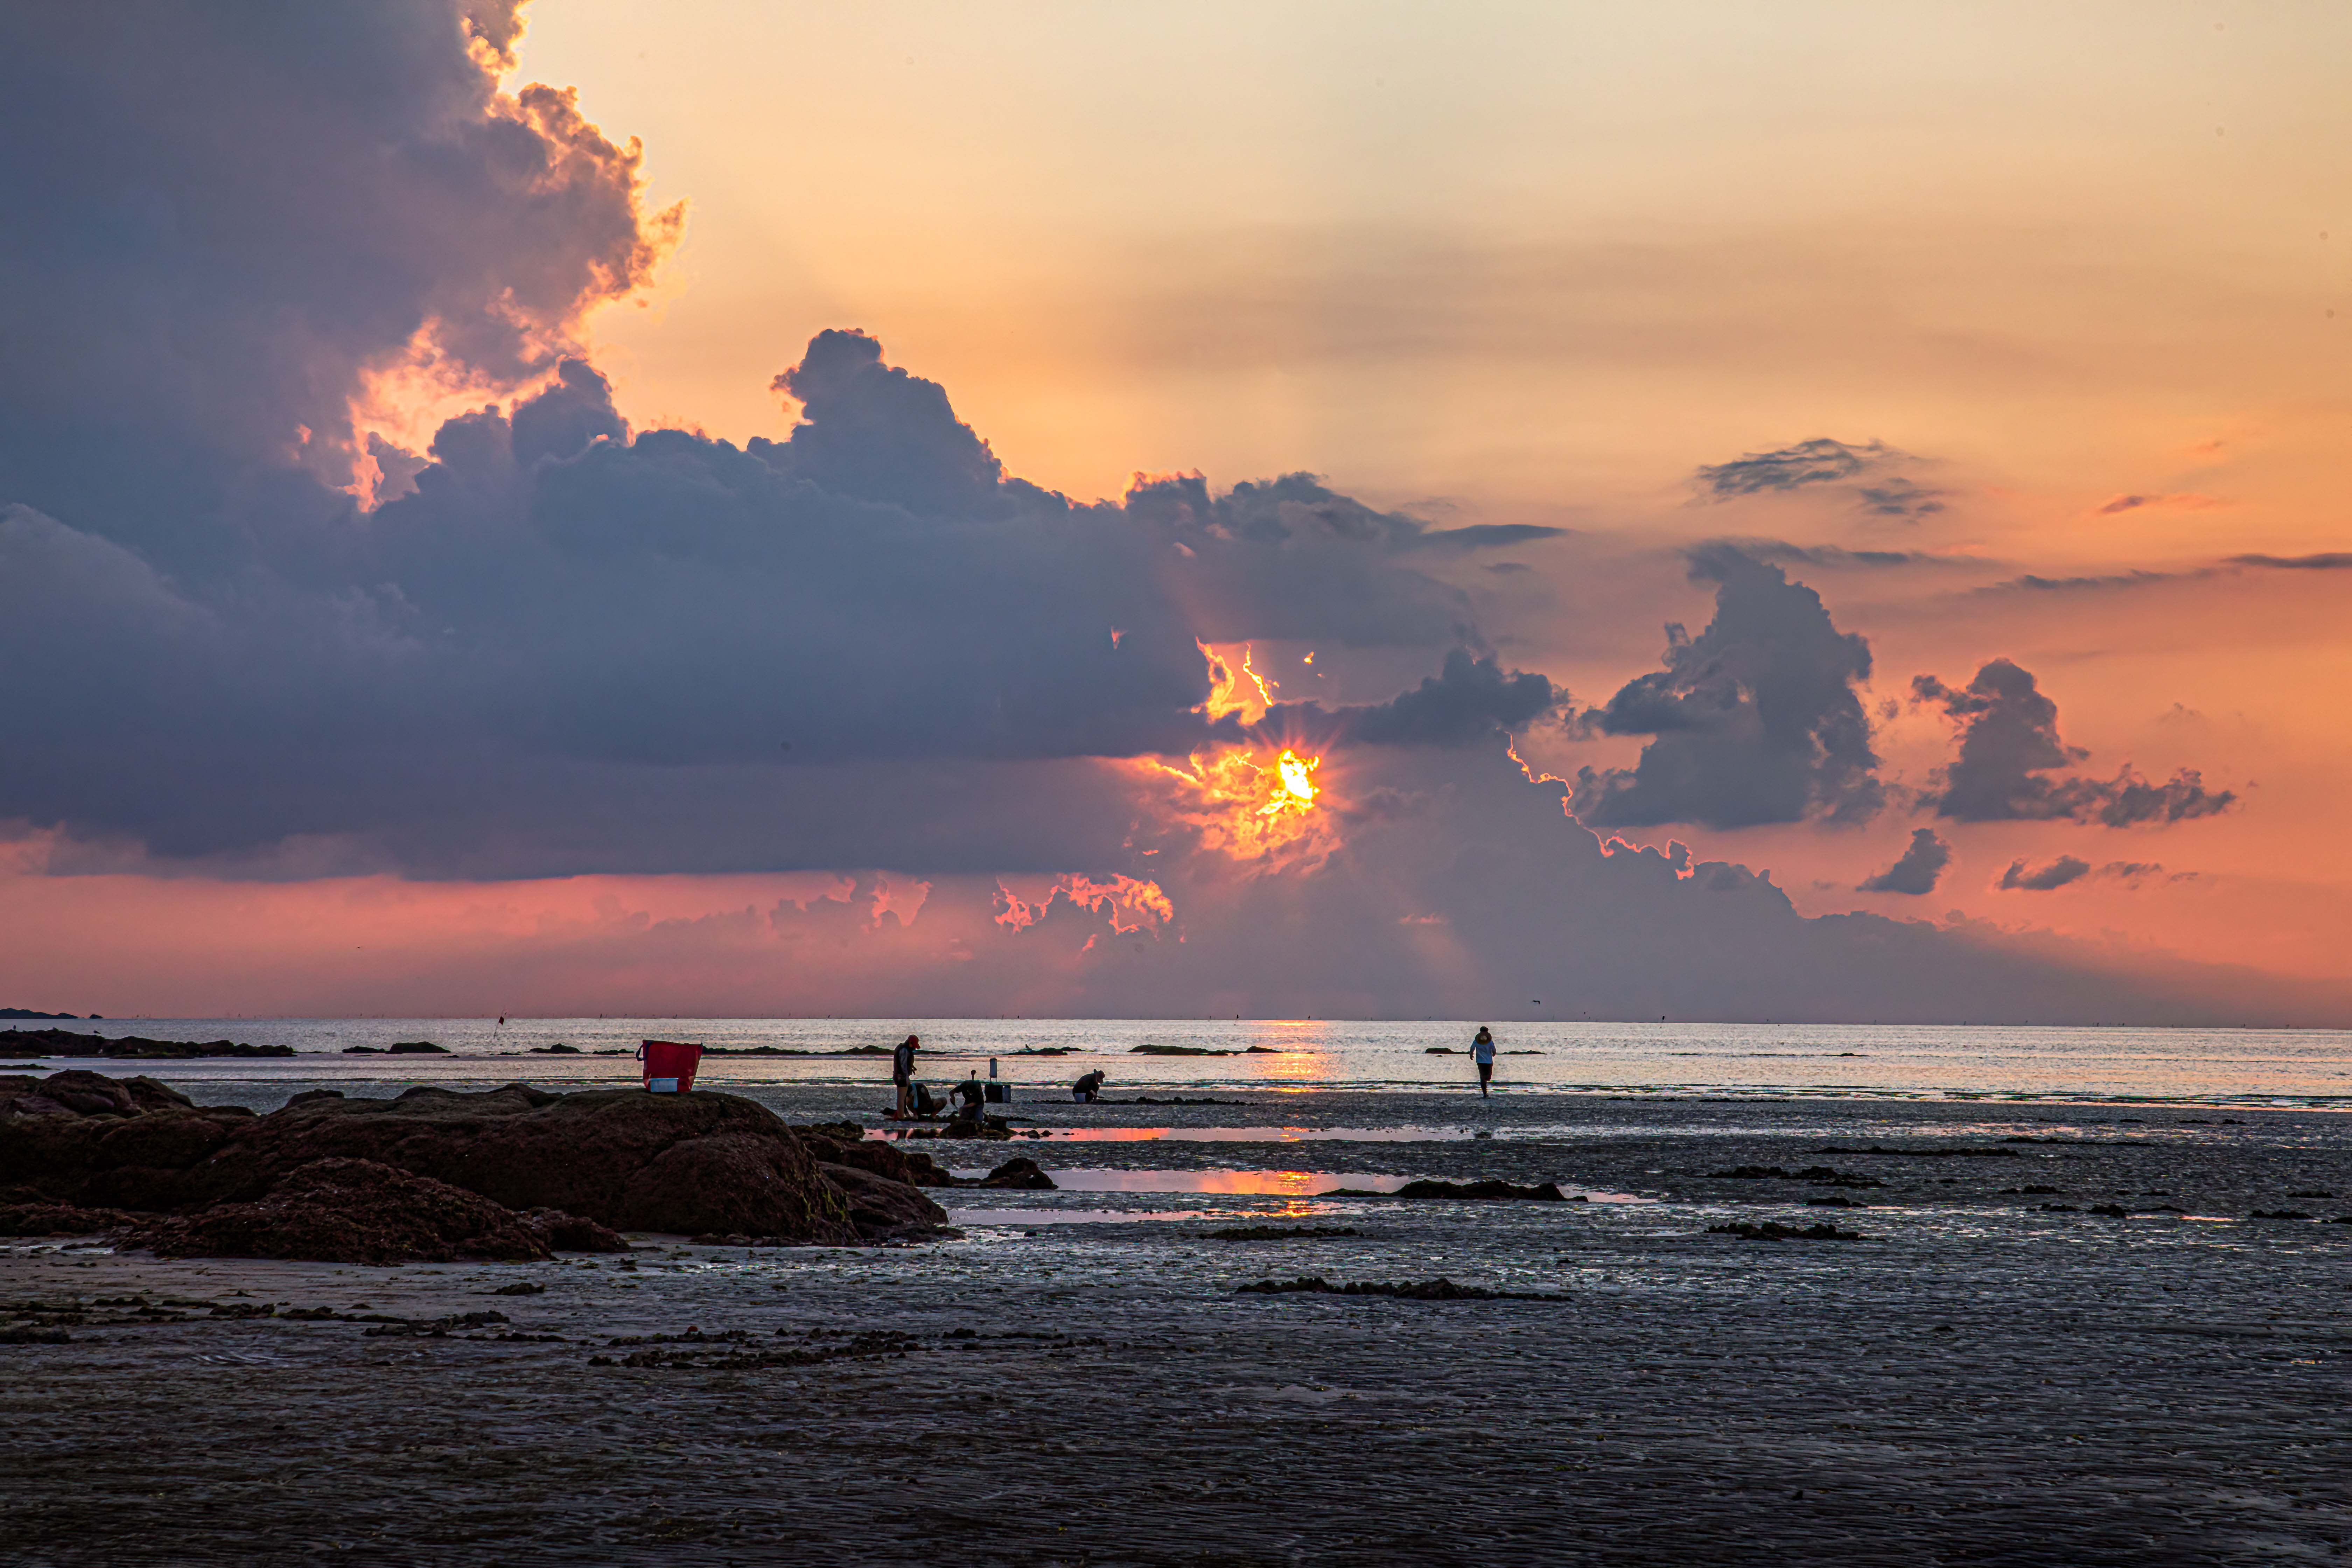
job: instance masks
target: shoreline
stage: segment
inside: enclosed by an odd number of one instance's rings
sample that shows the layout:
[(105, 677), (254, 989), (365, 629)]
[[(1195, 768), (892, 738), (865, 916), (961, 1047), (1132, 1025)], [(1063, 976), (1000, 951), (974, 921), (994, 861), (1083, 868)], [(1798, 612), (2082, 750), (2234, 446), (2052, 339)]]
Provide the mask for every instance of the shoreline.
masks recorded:
[[(640, 1235), (625, 1258), (384, 1267), (153, 1258), (47, 1243), (0, 1247), (0, 1300), (78, 1310), (64, 1343), (7, 1343), (0, 1411), (19, 1440), (0, 1488), (21, 1560), (45, 1568), (126, 1562), (775, 1562), (824, 1549), (867, 1562), (1032, 1564), (1731, 1560), (2116, 1563), (2308, 1560), (2352, 1542), (2342, 1410), (2352, 1389), (2352, 1226), (2247, 1217), (2324, 1187), (2352, 1213), (2352, 1130), (2324, 1113), (2063, 1118), (2014, 1134), (1969, 1104), (1621, 1101), (1584, 1131), (1525, 1096), (1489, 1103), (1491, 1138), (1359, 1142), (1020, 1142), (1046, 1169), (1362, 1171), (1587, 1185), (1649, 1197), (1643, 1204), (1443, 1203), (1209, 1192), (995, 1191), (962, 1239), (908, 1247), (741, 1248)], [(1412, 1126), (1458, 1096), (1256, 1094), (1248, 1107), (1061, 1106), (1056, 1125), (1208, 1126), (1279, 1109), (1286, 1121)], [(1239, 1292), (1257, 1280), (1414, 1286), (1436, 1280), (1538, 1300)], [(766, 1086), (792, 1121), (824, 1121), (874, 1098), (869, 1088)], [(1827, 1217), (1867, 1240), (1746, 1240), (1716, 1226), (1822, 1223), (1822, 1194), (1859, 1203)], [(2088, 1211), (2105, 1199), (2186, 1211), (2110, 1219)], [(1814, 1164), (1864, 1186), (1810, 1183)]]

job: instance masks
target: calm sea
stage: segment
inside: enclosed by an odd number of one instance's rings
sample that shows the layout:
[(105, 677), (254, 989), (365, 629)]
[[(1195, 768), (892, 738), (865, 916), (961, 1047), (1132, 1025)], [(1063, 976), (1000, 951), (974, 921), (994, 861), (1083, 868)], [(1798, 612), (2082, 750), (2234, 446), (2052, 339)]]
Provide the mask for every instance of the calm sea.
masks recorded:
[[(1001, 1077), (1048, 1089), (1100, 1068), (1115, 1089), (1406, 1089), (1469, 1086), (1474, 1075), (1465, 1055), (1430, 1055), (1433, 1047), (1465, 1052), (1476, 1022), (898, 1019), (418, 1018), (269, 1019), (235, 1018), (17, 1024), (105, 1034), (290, 1045), (297, 1059), (104, 1064), (103, 1071), (147, 1072), (173, 1081), (335, 1080), (467, 1085), (520, 1080), (554, 1085), (635, 1080), (635, 1047), (645, 1037), (821, 1053), (892, 1044), (912, 1031), (925, 1039), (924, 1077), (955, 1079), (995, 1058)], [(1497, 1083), (1523, 1090), (2189, 1101), (2352, 1108), (2352, 1032), (2042, 1027), (1546, 1023), (1498, 1028)], [(880, 1081), (888, 1071), (880, 1058), (822, 1055), (705, 1059), (700, 1084)], [(347, 1047), (428, 1039), (451, 1050), (449, 1057), (343, 1055)], [(1209, 1057), (1135, 1054), (1144, 1045), (1238, 1053)], [(617, 1056), (532, 1054), (554, 1043)], [(101, 1064), (47, 1054), (49, 1066)]]

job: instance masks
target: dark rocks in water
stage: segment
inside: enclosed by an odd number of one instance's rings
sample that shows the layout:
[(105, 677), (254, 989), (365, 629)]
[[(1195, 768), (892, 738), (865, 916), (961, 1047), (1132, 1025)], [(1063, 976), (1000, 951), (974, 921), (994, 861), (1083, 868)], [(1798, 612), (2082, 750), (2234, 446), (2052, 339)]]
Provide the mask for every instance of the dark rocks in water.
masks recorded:
[(820, 1163), (851, 1166), (886, 1179), (916, 1187), (943, 1187), (956, 1184), (956, 1179), (926, 1152), (907, 1150), (896, 1142), (864, 1139), (863, 1130), (852, 1124), (832, 1124), (794, 1130)]
[(537, 1208), (520, 1215), (524, 1227), (538, 1237), (551, 1252), (627, 1253), (631, 1246), (618, 1232), (595, 1221), (551, 1208)]
[(1824, 1154), (1865, 1154), (1927, 1158), (2022, 1158), (2018, 1150), (2009, 1148), (1970, 1147), (1928, 1149), (1900, 1149), (1874, 1144), (1864, 1148), (1826, 1147), (1815, 1152)]
[(1778, 1241), (1790, 1239), (1850, 1241), (1870, 1239), (1860, 1233), (1840, 1230), (1833, 1224), (1825, 1223), (1801, 1227), (1769, 1221), (1759, 1225), (1742, 1222), (1707, 1227), (1711, 1233), (1731, 1235), (1744, 1239)]
[(1258, 1046), (1252, 1046), (1244, 1049), (1241, 1054), (1294, 1054), (1279, 1048)]
[(1198, 1235), (1198, 1239), (1249, 1242), (1280, 1240), (1355, 1237), (1360, 1234), (1355, 1227), (1312, 1226), (1285, 1227), (1260, 1225), (1229, 1227)]
[(110, 1039), (98, 1036), (51, 1028), (36, 1030), (0, 1030), (0, 1053), (14, 1052), (32, 1056), (57, 1056), (121, 1059), (182, 1059), (224, 1058), (289, 1058), (297, 1054), (292, 1047), (281, 1045), (259, 1046), (224, 1041), (198, 1042), (160, 1040), (133, 1036)]
[(956, 1141), (1008, 1141), (1014, 1135), (1008, 1125), (1000, 1120), (976, 1121), (958, 1115), (935, 1129), (916, 1131), (914, 1136)]
[(1234, 1050), (1202, 1047), (1145, 1044), (1130, 1047), (1128, 1053), (1161, 1057), (1221, 1057), (1241, 1054)]
[(395, 1042), (386, 1048), (386, 1054), (402, 1055), (452, 1054), (447, 1048), (431, 1041)]
[(1743, 1164), (1731, 1169), (1708, 1173), (1712, 1178), (1736, 1180), (1797, 1180), (1811, 1184), (1858, 1188), (1883, 1187), (1885, 1184), (1878, 1179), (1859, 1173), (1843, 1173), (1827, 1166), (1809, 1166), (1793, 1173), (1778, 1166)]
[(288, 1173), (255, 1201), (217, 1204), (188, 1215), (157, 1220), (127, 1232), (121, 1244), (149, 1248), (161, 1257), (243, 1257), (368, 1264), (469, 1260), (532, 1261), (549, 1258), (551, 1249), (509, 1209), (473, 1192), (368, 1160), (321, 1159)]
[(857, 1238), (871, 1241), (926, 1238), (942, 1234), (947, 1225), (946, 1212), (917, 1188), (856, 1166), (823, 1163), (814, 1168), (845, 1196)]
[(135, 1222), (137, 1216), (121, 1210), (37, 1202), (0, 1205), (0, 1237), (91, 1236), (115, 1230)]
[(518, 1297), (542, 1294), (547, 1289), (546, 1285), (527, 1281), (520, 1281), (500, 1287), (486, 1293), (505, 1297)]
[(1074, 1053), (1075, 1047), (1024, 1047), (1019, 1051), (1010, 1054), (1017, 1056), (1045, 1057), (1064, 1057)]
[(578, 1055), (583, 1054), (579, 1048), (563, 1043), (557, 1043), (547, 1046), (530, 1048), (528, 1054), (559, 1054)]
[(454, 1314), (433, 1320), (409, 1320), (372, 1315), (383, 1319), (365, 1331), (363, 1337), (444, 1337), (452, 1331), (484, 1328), (511, 1322), (505, 1314), (495, 1310), (460, 1314)]
[(2333, 1192), (2326, 1190), (2291, 1191), (2285, 1194), (2290, 1199), (2331, 1198), (2336, 1195)]
[(2039, 1212), (2060, 1213), (2073, 1213), (2081, 1212), (2074, 1205), (2061, 1204), (2044, 1204), (2038, 1206)]
[(2282, 1209), (2278, 1210), (2252, 1210), (2249, 1217), (2257, 1220), (2295, 1220), (2307, 1221), (2316, 1218), (2314, 1215), (2298, 1210)]
[(1048, 1174), (1033, 1161), (1024, 1157), (1015, 1157), (1001, 1163), (983, 1177), (956, 1179), (954, 1184), (966, 1187), (1019, 1190), (1056, 1190), (1056, 1184)]
[(1815, 1206), (1843, 1208), (1867, 1208), (1869, 1205), (1842, 1196), (1832, 1195), (1805, 1200), (1805, 1206)]
[(1425, 1047), (1423, 1054), (1436, 1055), (1445, 1055), (1466, 1054), (1453, 1047)]
[(2110, 1203), (2093, 1205), (2087, 1212), (2095, 1215), (2109, 1217), (2128, 1217), (2128, 1211), (2121, 1205)]
[(1573, 1298), (1561, 1294), (1503, 1291), (1457, 1284), (1444, 1278), (1421, 1282), (1354, 1282), (1337, 1285), (1319, 1277), (1305, 1277), (1287, 1281), (1266, 1279), (1235, 1288), (1238, 1294), (1284, 1295), (1307, 1293), (1362, 1297), (1380, 1297), (1428, 1301), (1476, 1300), (1507, 1300), (1567, 1301)]
[(75, 1020), (79, 1016), (69, 1013), (54, 1013), (11, 1007), (0, 1007), (0, 1018), (32, 1020)]
[(1409, 1182), (1392, 1193), (1357, 1189), (1337, 1189), (1318, 1195), (1328, 1198), (1385, 1198), (1498, 1201), (1566, 1202), (1568, 1198), (1555, 1183), (1524, 1187), (1496, 1179), (1461, 1184), (1424, 1179)]

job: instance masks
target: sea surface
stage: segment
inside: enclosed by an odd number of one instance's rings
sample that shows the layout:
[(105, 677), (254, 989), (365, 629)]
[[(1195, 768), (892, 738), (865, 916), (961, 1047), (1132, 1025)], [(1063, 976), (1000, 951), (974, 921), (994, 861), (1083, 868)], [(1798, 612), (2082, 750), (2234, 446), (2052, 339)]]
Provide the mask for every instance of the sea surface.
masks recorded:
[[(1476, 1021), (521, 1018), (145, 1019), (17, 1023), (17, 1028), (292, 1046), (296, 1058), (133, 1062), (39, 1056), (47, 1067), (82, 1066), (187, 1083), (352, 1081), (463, 1087), (513, 1081), (555, 1086), (636, 1081), (638, 1041), (660, 1037), (737, 1049), (765, 1047), (808, 1055), (706, 1058), (699, 1085), (878, 1083), (888, 1076), (886, 1058), (838, 1054), (919, 1034), (927, 1047), (919, 1076), (940, 1083), (994, 1069), (1023, 1091), (1063, 1096), (1076, 1076), (1100, 1068), (1113, 1094), (1296, 1089), (1407, 1090), (1475, 1089), (1466, 1049)], [(2352, 1109), (2352, 1032), (2118, 1027), (1853, 1026), (1580, 1023), (1516, 1023), (1497, 1029), (1496, 1086), (1504, 1092), (2153, 1101)], [(447, 1047), (450, 1056), (343, 1055), (349, 1048), (423, 1040)], [(1203, 1056), (1137, 1054), (1147, 1045), (1235, 1054)], [(561, 1043), (583, 1055), (533, 1053)]]

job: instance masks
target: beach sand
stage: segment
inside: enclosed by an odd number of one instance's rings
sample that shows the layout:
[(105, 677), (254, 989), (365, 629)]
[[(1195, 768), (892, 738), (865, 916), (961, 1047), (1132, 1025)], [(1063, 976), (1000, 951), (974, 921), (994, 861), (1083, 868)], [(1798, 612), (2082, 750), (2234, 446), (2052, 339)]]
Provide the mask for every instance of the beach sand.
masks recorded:
[[(1645, 1202), (1465, 1204), (1183, 1193), (940, 1193), (946, 1204), (997, 1216), (954, 1242), (899, 1248), (744, 1250), (650, 1237), (625, 1262), (385, 1268), (155, 1258), (22, 1241), (0, 1257), (0, 1354), (1, 1489), (10, 1563), (2246, 1563), (2352, 1561), (2352, 1121), (2316, 1111), (1811, 1100), (1781, 1101), (1220, 1091), (1227, 1106), (1018, 1106), (1052, 1126), (1272, 1126), (1442, 1131), (1427, 1140), (925, 1145), (960, 1166), (1024, 1153), (1050, 1169), (1334, 1172), (1538, 1181)], [(1234, 1293), (1244, 1282), (1305, 1276), (1350, 1281), (1451, 1280), (1567, 1300), (1449, 1301)], [(876, 1092), (790, 1087), (755, 1094), (798, 1121), (874, 1112)], [(1870, 1240), (1756, 1242), (1708, 1231), (1735, 1220), (1837, 1225)], [(1709, 1174), (1744, 1165), (1831, 1169), (1877, 1186)], [(1244, 1223), (1359, 1232), (1276, 1240), (1204, 1239)], [(2310, 1212), (2316, 1220), (2250, 1220), (2253, 1209)], [(1054, 1224), (1071, 1212), (1138, 1216)]]

